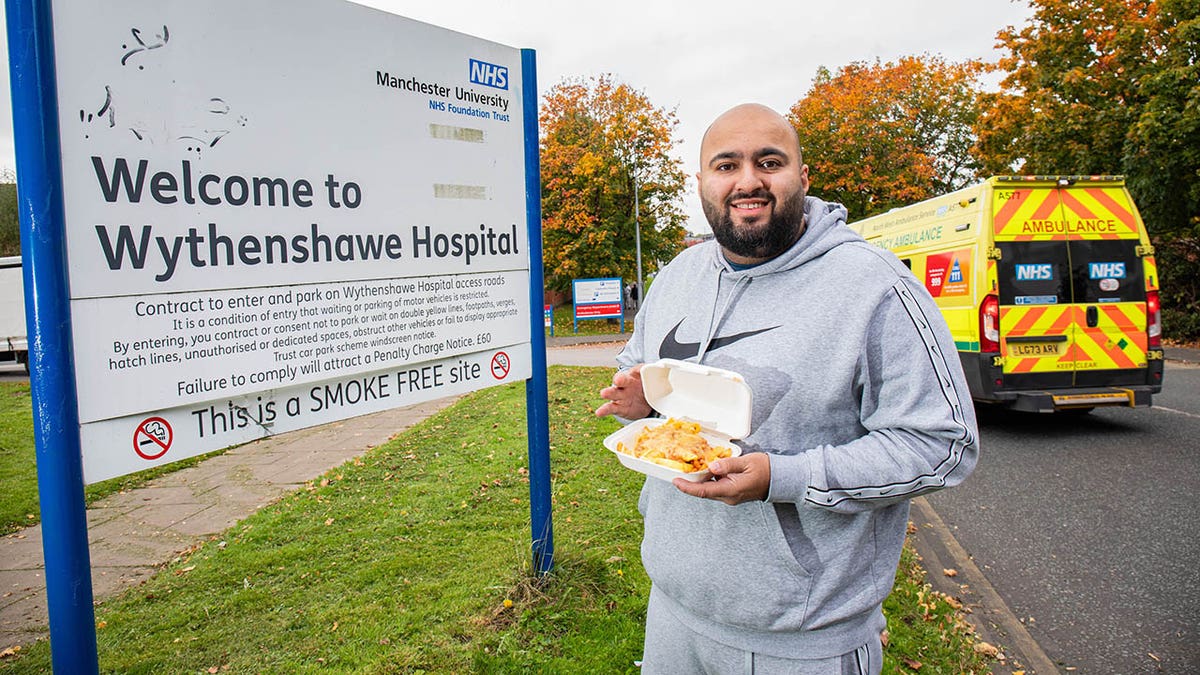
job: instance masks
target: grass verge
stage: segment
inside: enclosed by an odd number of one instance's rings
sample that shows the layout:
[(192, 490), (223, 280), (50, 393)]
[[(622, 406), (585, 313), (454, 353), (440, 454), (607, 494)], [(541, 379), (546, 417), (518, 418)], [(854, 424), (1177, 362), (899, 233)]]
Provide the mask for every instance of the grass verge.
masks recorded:
[(37, 492), (36, 459), (33, 435), (32, 410), (28, 383), (10, 382), (0, 382), (0, 535), (8, 534), (21, 528), (37, 523), (39, 514)]
[(901, 556), (892, 593), (884, 602), (884, 613), (888, 620), (888, 644), (884, 651), (884, 673), (905, 674), (912, 673), (946, 675), (989, 674), (991, 659), (987, 652), (975, 647), (990, 647), (980, 642), (961, 612), (962, 606), (958, 601), (933, 590), (926, 580), (926, 575), (915, 552), (906, 544)]
[[(97, 608), (99, 659), (104, 672), (405, 673), (636, 673), (649, 583), (640, 564), (641, 521), (635, 507), (642, 476), (623, 469), (598, 442), (617, 426), (614, 420), (594, 418), (595, 392), (609, 380), (608, 369), (552, 367), (550, 400), (556, 569), (543, 579), (530, 573), (530, 535), (523, 388), (519, 385), (483, 390), (250, 517), (174, 561), (146, 583)], [(971, 650), (970, 635), (951, 619), (953, 608), (927, 590), (916, 562), (907, 557), (888, 608), (890, 637), (885, 673), (906, 673), (920, 660), (922, 673), (986, 672), (986, 664)], [(5, 673), (40, 673), (49, 671), (49, 645), (39, 642), (0, 664)]]

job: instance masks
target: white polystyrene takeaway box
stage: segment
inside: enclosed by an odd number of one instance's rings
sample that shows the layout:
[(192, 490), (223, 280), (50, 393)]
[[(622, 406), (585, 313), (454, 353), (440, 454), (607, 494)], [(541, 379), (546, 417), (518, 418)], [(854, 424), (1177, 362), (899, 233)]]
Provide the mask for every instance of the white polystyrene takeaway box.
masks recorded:
[(677, 477), (696, 482), (709, 480), (712, 476), (708, 470), (688, 473), (617, 451), (619, 442), (630, 448), (642, 429), (663, 424), (670, 418), (696, 423), (701, 426), (700, 436), (713, 445), (731, 447), (733, 457), (741, 454), (741, 449), (732, 441), (749, 435), (752, 409), (752, 392), (742, 376), (733, 371), (671, 359), (663, 359), (642, 367), (641, 374), (644, 394), (650, 405), (664, 417), (636, 420), (606, 437), (603, 444), (628, 468), (653, 477), (669, 481)]

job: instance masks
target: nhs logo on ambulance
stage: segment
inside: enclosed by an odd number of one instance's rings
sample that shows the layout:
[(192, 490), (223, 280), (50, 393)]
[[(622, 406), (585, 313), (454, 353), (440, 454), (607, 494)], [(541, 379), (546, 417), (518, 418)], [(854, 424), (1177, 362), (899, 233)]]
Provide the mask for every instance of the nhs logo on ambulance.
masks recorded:
[(1091, 262), (1089, 265), (1089, 278), (1093, 280), (1110, 278), (1115, 279), (1122, 279), (1126, 277), (1125, 262)]
[(1053, 280), (1053, 264), (1019, 264), (1015, 265), (1016, 280), (1020, 281), (1041, 280)]
[(508, 68), (475, 59), (469, 59), (470, 79), (472, 83), (499, 89), (508, 90)]

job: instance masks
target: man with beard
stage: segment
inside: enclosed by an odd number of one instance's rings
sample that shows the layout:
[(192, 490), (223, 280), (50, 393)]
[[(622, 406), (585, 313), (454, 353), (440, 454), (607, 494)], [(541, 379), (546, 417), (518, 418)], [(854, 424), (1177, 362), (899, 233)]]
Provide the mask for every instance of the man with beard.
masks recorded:
[(846, 208), (807, 196), (809, 178), (795, 131), (783, 117), (766, 107), (747, 103), (725, 112), (709, 127), (702, 141), (699, 192), (716, 241), (687, 249), (660, 272), (635, 321), (635, 332), (617, 359), (621, 366), (596, 413), (631, 420), (655, 414), (641, 392), (640, 365), (663, 358), (687, 360), (740, 372), (754, 393), (750, 435), (739, 441), (743, 455), (713, 462), (711, 482), (646, 480), (638, 505), (644, 519), (643, 562), (651, 581), (642, 669), (643, 673), (879, 673), (882, 665), (882, 602), (891, 589), (907, 525), (909, 498), (960, 483), (974, 467), (979, 449), (974, 411), (954, 344), (938, 310), (925, 289), (891, 253), (871, 246), (845, 225)]

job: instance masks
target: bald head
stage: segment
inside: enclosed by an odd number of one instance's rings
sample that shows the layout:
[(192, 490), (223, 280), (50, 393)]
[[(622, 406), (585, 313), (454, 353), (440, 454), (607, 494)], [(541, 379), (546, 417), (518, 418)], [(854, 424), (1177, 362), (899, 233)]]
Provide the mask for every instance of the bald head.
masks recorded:
[(774, 110), (764, 105), (756, 103), (744, 103), (731, 108), (716, 118), (705, 131), (701, 144), (701, 167), (711, 160), (710, 136), (735, 130), (742, 134), (766, 138), (776, 138), (783, 137), (789, 140), (788, 147), (779, 149), (795, 153), (796, 162), (802, 165), (802, 155), (798, 137), (795, 130), (785, 118)]

